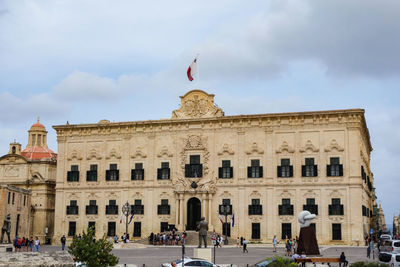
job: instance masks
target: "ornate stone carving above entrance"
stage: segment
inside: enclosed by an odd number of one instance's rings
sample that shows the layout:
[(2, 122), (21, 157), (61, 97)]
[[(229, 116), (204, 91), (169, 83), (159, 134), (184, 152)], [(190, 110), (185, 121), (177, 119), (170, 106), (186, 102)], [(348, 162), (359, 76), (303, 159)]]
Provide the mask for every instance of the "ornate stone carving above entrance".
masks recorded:
[[(214, 172), (209, 173), (209, 162), (210, 154), (207, 148), (207, 138), (200, 135), (190, 135), (186, 138), (182, 138), (180, 144), (182, 145), (182, 149), (180, 153), (180, 169), (176, 170), (176, 174), (171, 181), (175, 188), (175, 192), (181, 192), (204, 193), (215, 192), (216, 188), (216, 184), (217, 178)], [(200, 178), (185, 178), (185, 167), (186, 161), (189, 155), (192, 153), (200, 154), (203, 168), (203, 176)], [(197, 185), (192, 187), (193, 182)]]
[(181, 99), (181, 106), (179, 109), (172, 111), (172, 119), (202, 118), (220, 117), (224, 116), (224, 112), (214, 104), (214, 94), (208, 94), (201, 90), (193, 90), (180, 97)]

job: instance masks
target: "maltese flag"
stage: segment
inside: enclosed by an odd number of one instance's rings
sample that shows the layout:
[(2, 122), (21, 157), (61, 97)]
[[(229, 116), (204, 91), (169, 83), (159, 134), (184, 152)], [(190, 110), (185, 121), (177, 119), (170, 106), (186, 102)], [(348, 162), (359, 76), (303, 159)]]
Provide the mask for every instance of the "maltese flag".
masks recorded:
[(193, 81), (195, 75), (197, 70), (197, 57), (196, 57), (193, 62), (192, 62), (188, 68), (187, 73), (187, 74), (189, 81)]

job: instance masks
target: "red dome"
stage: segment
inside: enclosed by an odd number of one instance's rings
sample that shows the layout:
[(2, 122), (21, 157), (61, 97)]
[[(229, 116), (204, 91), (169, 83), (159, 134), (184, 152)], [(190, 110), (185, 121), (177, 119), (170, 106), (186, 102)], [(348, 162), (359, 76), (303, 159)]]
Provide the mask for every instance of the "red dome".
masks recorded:
[(20, 154), (28, 159), (39, 160), (45, 158), (52, 159), (52, 158), (56, 159), (57, 158), (57, 154), (52, 151), (51, 149), (44, 147), (38, 147), (34, 146), (36, 147), (28, 147), (24, 149)]
[(34, 124), (30, 127), (32, 128), (36, 127), (45, 129), (45, 126), (42, 124), (38, 122)]

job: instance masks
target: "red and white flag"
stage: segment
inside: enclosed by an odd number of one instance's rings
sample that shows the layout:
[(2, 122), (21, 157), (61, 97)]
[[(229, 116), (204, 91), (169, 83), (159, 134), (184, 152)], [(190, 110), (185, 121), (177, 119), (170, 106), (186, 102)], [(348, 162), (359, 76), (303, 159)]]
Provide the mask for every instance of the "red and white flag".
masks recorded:
[(195, 75), (197, 71), (197, 57), (196, 57), (193, 62), (192, 62), (188, 68), (187, 73), (187, 74), (189, 81), (193, 81)]
[(219, 219), (222, 224), (224, 224), (223, 218), (220, 214), (219, 216)]

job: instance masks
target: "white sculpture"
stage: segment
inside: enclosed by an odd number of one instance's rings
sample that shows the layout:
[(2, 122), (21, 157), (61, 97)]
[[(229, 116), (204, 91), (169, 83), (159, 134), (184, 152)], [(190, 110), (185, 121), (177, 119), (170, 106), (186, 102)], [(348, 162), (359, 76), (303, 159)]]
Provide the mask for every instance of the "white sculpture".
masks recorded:
[(302, 228), (310, 226), (312, 219), (313, 219), (317, 216), (314, 214), (312, 214), (308, 211), (301, 211), (298, 215), (298, 220), (300, 224), (300, 228)]

